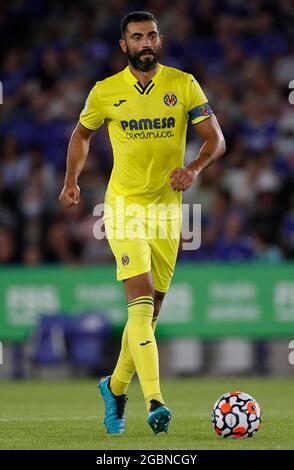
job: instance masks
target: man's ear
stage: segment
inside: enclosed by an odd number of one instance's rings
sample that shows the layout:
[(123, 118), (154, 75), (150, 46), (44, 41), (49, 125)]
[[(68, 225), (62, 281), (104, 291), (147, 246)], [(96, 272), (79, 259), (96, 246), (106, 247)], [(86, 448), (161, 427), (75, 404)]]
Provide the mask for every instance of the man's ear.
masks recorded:
[(126, 41), (124, 39), (120, 39), (119, 42), (119, 44), (123, 52), (126, 53), (127, 51), (126, 45)]

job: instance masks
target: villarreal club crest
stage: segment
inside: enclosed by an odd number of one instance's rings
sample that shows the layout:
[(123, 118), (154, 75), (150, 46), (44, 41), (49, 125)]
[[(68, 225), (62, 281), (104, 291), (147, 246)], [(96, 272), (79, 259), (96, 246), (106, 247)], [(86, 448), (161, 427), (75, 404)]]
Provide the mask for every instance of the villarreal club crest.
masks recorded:
[(177, 103), (177, 96), (172, 92), (168, 92), (170, 93), (166, 93), (164, 97), (164, 102), (167, 106), (172, 107), (176, 105)]

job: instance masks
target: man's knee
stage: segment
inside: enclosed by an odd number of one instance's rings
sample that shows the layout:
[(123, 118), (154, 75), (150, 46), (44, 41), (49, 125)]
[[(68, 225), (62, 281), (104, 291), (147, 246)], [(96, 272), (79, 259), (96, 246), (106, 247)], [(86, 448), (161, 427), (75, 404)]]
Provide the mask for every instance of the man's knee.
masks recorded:
[(126, 279), (124, 282), (126, 293), (128, 303), (138, 297), (145, 296), (152, 297), (154, 300), (155, 292), (154, 294), (153, 280), (151, 272), (145, 273), (141, 275), (135, 276), (132, 278)]

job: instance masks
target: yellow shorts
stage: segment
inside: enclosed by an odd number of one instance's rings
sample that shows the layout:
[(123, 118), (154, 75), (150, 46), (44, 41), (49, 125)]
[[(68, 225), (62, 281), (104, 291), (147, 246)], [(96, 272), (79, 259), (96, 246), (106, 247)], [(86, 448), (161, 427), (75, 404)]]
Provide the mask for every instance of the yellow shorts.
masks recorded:
[(181, 219), (168, 220), (129, 218), (125, 216), (122, 223), (118, 223), (115, 218), (111, 218), (104, 220), (107, 237), (112, 251), (116, 260), (117, 268), (117, 280), (121, 281), (140, 274), (151, 271), (153, 276), (154, 285), (154, 289), (161, 292), (167, 292), (172, 278), (176, 261), (179, 245), (181, 229)]

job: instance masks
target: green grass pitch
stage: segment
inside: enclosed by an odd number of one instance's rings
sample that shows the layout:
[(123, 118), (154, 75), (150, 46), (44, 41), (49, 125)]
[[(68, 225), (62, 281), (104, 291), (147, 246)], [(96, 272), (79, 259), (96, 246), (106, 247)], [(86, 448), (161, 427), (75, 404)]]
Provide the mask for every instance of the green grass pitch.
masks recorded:
[[(70, 380), (66, 382), (0, 382), (0, 449), (68, 449), (119, 450), (201, 449), (294, 449), (294, 379), (222, 378), (206, 378), (196, 377), (192, 379), (170, 379), (162, 381), (162, 390), (168, 405), (172, 410), (173, 418), (169, 434), (154, 436), (146, 421), (146, 414), (144, 402), (137, 381), (130, 386), (126, 417), (127, 423), (125, 434), (118, 436), (106, 435), (103, 426), (103, 401), (98, 397), (97, 382), (90, 380)], [(220, 394), (234, 390), (241, 390), (254, 396), (262, 407), (263, 417), (262, 427), (252, 439), (221, 439), (212, 430), (210, 419), (211, 408)]]

